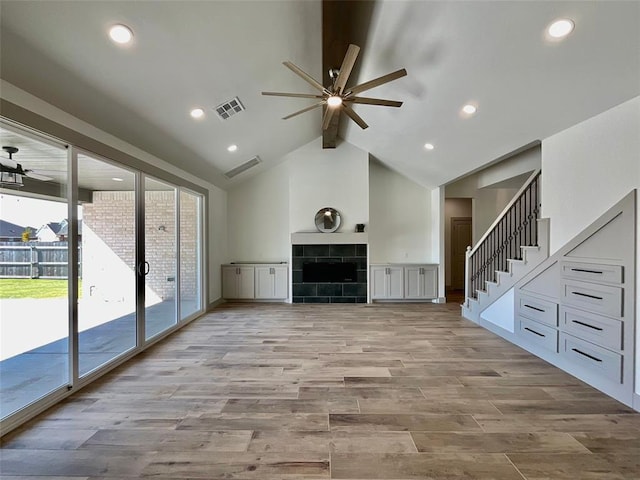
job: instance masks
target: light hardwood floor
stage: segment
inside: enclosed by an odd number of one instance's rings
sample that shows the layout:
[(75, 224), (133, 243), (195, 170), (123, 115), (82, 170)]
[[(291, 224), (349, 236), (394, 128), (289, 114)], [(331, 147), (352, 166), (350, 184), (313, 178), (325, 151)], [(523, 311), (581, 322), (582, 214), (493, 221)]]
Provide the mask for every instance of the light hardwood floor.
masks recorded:
[(458, 304), (315, 305), (225, 304), (2, 439), (0, 478), (76, 478), (100, 480), (148, 477), (163, 479), (380, 479), (611, 480), (640, 478), (640, 415), (541, 360), (461, 318)]

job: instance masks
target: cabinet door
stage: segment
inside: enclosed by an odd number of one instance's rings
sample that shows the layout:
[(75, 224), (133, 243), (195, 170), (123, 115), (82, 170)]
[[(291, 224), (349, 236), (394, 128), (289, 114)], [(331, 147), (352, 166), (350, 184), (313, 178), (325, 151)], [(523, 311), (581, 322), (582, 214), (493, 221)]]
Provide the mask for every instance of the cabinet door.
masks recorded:
[(284, 266), (261, 266), (255, 268), (255, 299), (286, 299), (288, 290), (288, 268)]
[(279, 299), (288, 299), (288, 266), (277, 266), (273, 267), (274, 271), (274, 298)]
[(253, 299), (255, 294), (254, 289), (254, 267), (246, 267), (238, 267), (239, 272), (238, 277), (237, 298), (242, 299)]
[(378, 266), (371, 266), (371, 272), (370, 279), (371, 283), (370, 290), (372, 299), (381, 299), (388, 298), (387, 286), (388, 282), (386, 277), (387, 275), (386, 271), (388, 267)]
[(388, 275), (386, 276), (388, 284), (388, 298), (393, 299), (400, 299), (404, 298), (404, 267), (387, 267)]
[(237, 267), (233, 266), (222, 266), (222, 294), (223, 298), (229, 299), (233, 299), (238, 298), (238, 290), (237, 271)]
[(260, 299), (269, 299), (274, 298), (274, 276), (272, 273), (273, 268), (266, 266), (255, 267), (255, 298)]
[(424, 287), (423, 294), (425, 298), (438, 298), (438, 268), (435, 266), (427, 266), (423, 268)]
[(425, 283), (424, 280), (424, 268), (416, 266), (412, 266), (410, 267), (405, 267), (405, 298), (410, 299), (421, 299), (425, 297), (424, 290)]

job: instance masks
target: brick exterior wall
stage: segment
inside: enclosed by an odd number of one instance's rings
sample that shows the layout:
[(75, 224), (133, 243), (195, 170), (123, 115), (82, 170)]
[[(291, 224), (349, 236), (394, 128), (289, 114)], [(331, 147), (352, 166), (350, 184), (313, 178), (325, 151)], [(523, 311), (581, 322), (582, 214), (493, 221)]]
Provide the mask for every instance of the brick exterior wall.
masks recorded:
[[(176, 274), (175, 265), (176, 238), (175, 217), (175, 191), (147, 191), (145, 206), (145, 240), (149, 273), (146, 277), (147, 286), (162, 300), (175, 299)], [(92, 197), (92, 203), (83, 203), (83, 222), (128, 266), (135, 269), (135, 204), (133, 191), (95, 191)], [(196, 198), (190, 195), (182, 194), (181, 222), (182, 235), (181, 270), (184, 276), (182, 288), (183, 296), (196, 291), (196, 276), (192, 273), (197, 261), (196, 250), (196, 236), (188, 232), (196, 232), (197, 218)]]

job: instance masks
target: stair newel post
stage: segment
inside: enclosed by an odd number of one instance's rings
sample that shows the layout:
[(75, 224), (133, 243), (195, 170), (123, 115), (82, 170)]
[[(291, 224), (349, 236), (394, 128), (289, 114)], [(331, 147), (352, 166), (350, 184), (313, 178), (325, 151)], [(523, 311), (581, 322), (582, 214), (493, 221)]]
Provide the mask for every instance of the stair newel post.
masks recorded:
[(465, 304), (470, 296), (471, 296), (472, 288), (471, 272), (476, 270), (472, 267), (471, 262), (472, 258), (471, 253), (472, 247), (468, 245), (465, 254)]

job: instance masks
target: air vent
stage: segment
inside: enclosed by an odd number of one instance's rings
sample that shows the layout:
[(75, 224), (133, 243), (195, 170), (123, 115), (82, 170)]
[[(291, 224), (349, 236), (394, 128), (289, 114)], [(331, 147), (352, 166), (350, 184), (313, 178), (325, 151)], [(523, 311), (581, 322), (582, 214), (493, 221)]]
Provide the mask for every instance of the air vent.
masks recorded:
[(228, 178), (228, 180), (259, 164), (261, 161), (259, 157), (255, 155), (255, 157), (233, 169), (223, 174)]
[(237, 96), (235, 98), (216, 107), (215, 108), (216, 113), (222, 120), (226, 120), (232, 116), (244, 110), (246, 110)]

